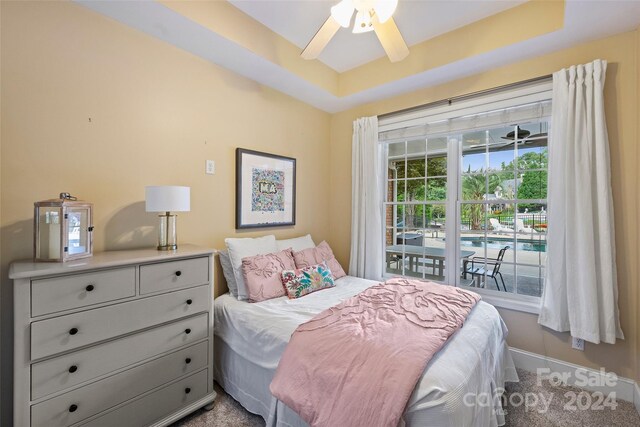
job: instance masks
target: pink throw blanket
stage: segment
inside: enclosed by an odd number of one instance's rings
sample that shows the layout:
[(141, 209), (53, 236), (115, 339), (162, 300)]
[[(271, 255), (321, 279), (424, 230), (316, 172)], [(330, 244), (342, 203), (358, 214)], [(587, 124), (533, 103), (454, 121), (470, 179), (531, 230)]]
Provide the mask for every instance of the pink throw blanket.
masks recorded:
[(299, 414), (310, 426), (397, 426), (416, 384), (433, 355), (439, 351), (450, 336), (461, 327), (471, 310), (480, 298), (477, 294), (458, 288), (417, 280), (394, 278), (383, 284), (376, 285), (319, 314), (311, 320), (299, 326), (293, 334), (280, 361), (270, 388), (273, 395)]

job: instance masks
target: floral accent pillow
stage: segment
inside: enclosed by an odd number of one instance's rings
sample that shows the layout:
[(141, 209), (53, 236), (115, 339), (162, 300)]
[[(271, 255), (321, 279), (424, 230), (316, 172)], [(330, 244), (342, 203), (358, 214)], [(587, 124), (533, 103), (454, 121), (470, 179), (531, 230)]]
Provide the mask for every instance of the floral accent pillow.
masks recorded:
[(306, 249), (293, 253), (296, 265), (296, 268), (300, 269), (323, 263), (324, 262), (331, 271), (334, 280), (335, 280), (347, 275), (335, 257), (330, 247), (326, 241), (322, 241), (317, 247)]
[(248, 294), (248, 298), (250, 302), (258, 302), (286, 295), (281, 279), (281, 273), (285, 270), (295, 269), (295, 264), (291, 248), (285, 250), (269, 254), (247, 257), (242, 259), (242, 271)]
[(292, 299), (299, 298), (313, 292), (335, 286), (331, 271), (325, 262), (301, 269), (290, 270), (286, 270), (281, 273), (282, 277), (282, 282), (289, 298)]

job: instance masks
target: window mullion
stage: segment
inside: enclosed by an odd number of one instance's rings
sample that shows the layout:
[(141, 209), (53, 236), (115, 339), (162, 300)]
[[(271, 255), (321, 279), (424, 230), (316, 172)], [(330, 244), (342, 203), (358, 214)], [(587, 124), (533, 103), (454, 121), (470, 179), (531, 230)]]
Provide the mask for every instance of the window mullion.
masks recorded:
[(422, 206), (422, 235), (423, 237), (422, 241), (423, 263), (422, 278), (425, 279), (427, 270), (425, 253), (425, 244), (427, 228), (426, 218), (426, 214), (428, 195), (427, 177), (428, 175), (428, 153), (429, 143), (428, 138), (425, 138), (424, 175), (424, 203)]
[[(514, 216), (513, 227), (513, 241), (515, 246), (513, 249), (514, 256), (513, 257), (513, 266), (511, 267), (513, 275), (513, 293), (517, 294), (518, 283), (517, 285), (518, 277), (517, 275), (518, 271), (517, 265), (518, 261), (518, 240), (517, 225), (516, 227), (518, 216), (518, 204), (516, 200), (514, 204), (513, 218)], [(518, 151), (519, 135), (519, 126), (515, 124), (514, 129), (514, 178), (515, 190), (514, 199), (519, 200), (517, 195), (519, 190), (518, 180), (520, 164), (519, 163)]]
[[(405, 275), (405, 261), (406, 257), (405, 246), (407, 223), (407, 205), (405, 204), (402, 210), (402, 222), (403, 226), (401, 232), (402, 239), (400, 240), (403, 242), (402, 257), (401, 259), (402, 263), (402, 267), (401, 271), (403, 276)], [(408, 161), (407, 157), (408, 149), (408, 141), (405, 140), (404, 145), (404, 179), (404, 195), (403, 202), (407, 203), (407, 191), (408, 187), (406, 178), (408, 177)], [(397, 236), (394, 236), (395, 241), (397, 244)]]
[(446, 283), (458, 286), (460, 285), (459, 265), (459, 240), (460, 206), (459, 201), (461, 194), (461, 179), (460, 168), (461, 146), (462, 140), (461, 136), (456, 135), (448, 137), (447, 142), (448, 151), (447, 164), (447, 196), (445, 232), (445, 236), (450, 237), (445, 240), (445, 255)]

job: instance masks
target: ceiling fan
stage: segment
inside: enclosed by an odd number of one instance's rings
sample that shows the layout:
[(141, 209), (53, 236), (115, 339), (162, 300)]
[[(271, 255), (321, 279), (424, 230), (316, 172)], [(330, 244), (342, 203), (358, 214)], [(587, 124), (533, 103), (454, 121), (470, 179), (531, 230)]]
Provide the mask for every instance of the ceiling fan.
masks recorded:
[(391, 62), (398, 62), (405, 58), (410, 52), (392, 17), (397, 6), (398, 0), (342, 0), (331, 8), (331, 14), (300, 55), (305, 59), (316, 59), (329, 42), (341, 27), (349, 28), (355, 10), (357, 11), (353, 28), (353, 33), (362, 33), (374, 30)]
[[(537, 133), (532, 135), (530, 131), (517, 127), (517, 133), (518, 145), (526, 145), (526, 148), (543, 147), (547, 145), (547, 141), (548, 133), (544, 132)], [(513, 146), (515, 142), (516, 136), (516, 131), (509, 131), (506, 136), (500, 137), (504, 140), (513, 141), (513, 142), (508, 143), (503, 147)]]

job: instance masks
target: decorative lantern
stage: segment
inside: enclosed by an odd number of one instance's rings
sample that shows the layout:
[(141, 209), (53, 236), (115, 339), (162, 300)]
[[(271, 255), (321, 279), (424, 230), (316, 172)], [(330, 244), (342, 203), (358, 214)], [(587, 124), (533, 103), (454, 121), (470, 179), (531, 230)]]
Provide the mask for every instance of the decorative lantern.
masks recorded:
[(90, 203), (79, 201), (68, 193), (60, 193), (59, 199), (52, 199), (34, 203), (34, 239), (35, 261), (63, 262), (92, 256), (93, 248), (92, 234), (93, 230), (93, 207)]

